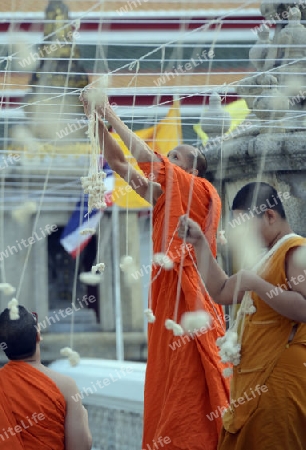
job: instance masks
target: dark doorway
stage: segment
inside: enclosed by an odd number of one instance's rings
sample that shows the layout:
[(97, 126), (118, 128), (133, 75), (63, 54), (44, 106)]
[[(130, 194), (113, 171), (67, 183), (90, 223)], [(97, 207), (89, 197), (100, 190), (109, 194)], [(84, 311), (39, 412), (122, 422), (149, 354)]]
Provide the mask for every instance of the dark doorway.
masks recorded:
[[(76, 261), (63, 247), (59, 241), (64, 227), (58, 227), (57, 231), (51, 234), (48, 238), (48, 269), (49, 291), (49, 306), (50, 318), (52, 313), (71, 307)], [(95, 261), (97, 250), (97, 237), (93, 235), (90, 241), (80, 255), (80, 258), (77, 277), (76, 298), (76, 304), (81, 301), (84, 308), (75, 314), (75, 331), (92, 331), (97, 328), (99, 321), (99, 290), (98, 286), (90, 286), (80, 282), (79, 278), (80, 272), (89, 272)], [(69, 325), (71, 321), (71, 316), (66, 319), (62, 319), (50, 325), (49, 331), (68, 331)], [(92, 304), (87, 301), (87, 305), (83, 300), (84, 296), (94, 296), (96, 300)]]

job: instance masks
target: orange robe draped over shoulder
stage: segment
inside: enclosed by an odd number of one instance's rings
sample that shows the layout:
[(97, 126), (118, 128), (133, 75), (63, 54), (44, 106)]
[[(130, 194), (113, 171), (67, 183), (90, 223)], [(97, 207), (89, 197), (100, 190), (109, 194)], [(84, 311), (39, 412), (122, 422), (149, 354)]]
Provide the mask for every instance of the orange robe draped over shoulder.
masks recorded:
[[(216, 450), (219, 432), (222, 424), (221, 416), (216, 419), (210, 417), (211, 412), (228, 404), (228, 385), (222, 374), (223, 367), (220, 362), (215, 342), (218, 337), (223, 335), (224, 319), (222, 307), (213, 303), (203, 291), (196, 269), (189, 255), (185, 253), (181, 278), (178, 324), (183, 313), (203, 308), (210, 313), (214, 321), (211, 330), (191, 336), (174, 337), (172, 331), (165, 329), (165, 320), (173, 318), (178, 285), (182, 248), (182, 243), (177, 234), (176, 230), (180, 216), (187, 213), (190, 191), (193, 191), (189, 216), (200, 224), (210, 243), (212, 251), (216, 256), (216, 236), (221, 208), (221, 201), (214, 187), (206, 180), (189, 174), (173, 164), (166, 158), (159, 155), (162, 162), (138, 164), (147, 176), (151, 175), (153, 165), (154, 181), (160, 182), (163, 192), (153, 210), (153, 253), (166, 252), (174, 262), (174, 269), (169, 271), (162, 270), (154, 281), (160, 267), (152, 267), (152, 278), (151, 295), (153, 312), (156, 317), (155, 323), (148, 326), (148, 358), (145, 384), (143, 449), (153, 448), (154, 442), (158, 445), (158, 438), (167, 439), (166, 450)], [(195, 256), (192, 248), (194, 262)]]
[(56, 385), (50, 378), (27, 363), (21, 362), (9, 361), (0, 371), (0, 450), (65, 450), (64, 435), (64, 427), (66, 407), (66, 401)]
[[(231, 389), (231, 406), (223, 416), (223, 428), (218, 450), (306, 450), (306, 323), (296, 323), (279, 314), (259, 298), (257, 294), (251, 293), (256, 312), (246, 316), (241, 348), (241, 360), (239, 365), (234, 367)], [(285, 263), (286, 253), (292, 248), (306, 244), (306, 239), (299, 236), (288, 238), (271, 257), (260, 275), (264, 279), (275, 286), (280, 285), (288, 285), (285, 270)], [(298, 327), (292, 341), (290, 336), (294, 327)]]

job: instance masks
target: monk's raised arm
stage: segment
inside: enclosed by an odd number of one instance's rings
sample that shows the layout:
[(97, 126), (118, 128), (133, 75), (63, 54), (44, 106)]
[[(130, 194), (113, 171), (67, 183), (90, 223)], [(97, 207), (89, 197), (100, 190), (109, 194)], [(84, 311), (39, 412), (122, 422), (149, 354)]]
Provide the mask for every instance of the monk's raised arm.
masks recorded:
[(100, 115), (106, 119), (116, 131), (119, 135), (124, 143), (138, 162), (157, 162), (160, 160), (158, 158), (144, 141), (127, 127), (116, 114), (107, 101), (102, 107), (97, 106), (96, 109)]
[[(229, 277), (221, 268), (212, 254), (208, 243), (199, 225), (195, 222), (183, 215), (180, 219), (178, 231), (179, 236), (187, 242), (193, 245), (195, 250), (197, 261), (197, 265), (203, 281), (209, 294), (216, 303), (223, 305), (227, 305), (232, 304), (238, 280), (236, 275)], [(237, 302), (240, 303), (245, 292), (239, 290)]]
[(100, 148), (103, 148), (105, 157), (110, 167), (122, 178), (142, 197), (146, 200), (149, 201), (152, 196), (153, 199), (153, 203), (155, 203), (162, 192), (160, 184), (154, 182), (141, 175), (127, 160), (120, 146), (116, 140), (107, 129), (102, 119), (99, 119), (99, 134)]
[[(110, 105), (106, 96), (101, 96), (97, 90), (92, 88), (90, 89), (84, 90), (79, 99), (83, 102), (85, 112), (87, 116), (92, 111), (93, 107), (97, 113), (102, 119), (106, 119), (116, 131), (126, 146), (138, 162), (158, 162), (159, 160), (157, 156), (152, 151), (149, 146), (126, 126), (115, 113)], [(95, 92), (97, 93), (96, 97), (99, 101), (95, 101)]]

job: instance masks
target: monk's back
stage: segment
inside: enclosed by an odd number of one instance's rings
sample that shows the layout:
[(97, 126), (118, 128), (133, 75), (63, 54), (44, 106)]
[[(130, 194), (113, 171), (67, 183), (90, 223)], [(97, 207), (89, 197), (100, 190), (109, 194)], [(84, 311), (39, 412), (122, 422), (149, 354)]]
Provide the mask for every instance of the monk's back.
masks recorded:
[(5, 443), (13, 433), (20, 438), (25, 449), (30, 450), (41, 450), (45, 449), (60, 450), (65, 450), (65, 425), (66, 403), (64, 396), (55, 382), (46, 374), (48, 370), (44, 373), (27, 363), (19, 361), (9, 361), (0, 371), (0, 379), (1, 393), (5, 398), (7, 409), (9, 408), (17, 424), (12, 431), (4, 429), (0, 435), (0, 442)]

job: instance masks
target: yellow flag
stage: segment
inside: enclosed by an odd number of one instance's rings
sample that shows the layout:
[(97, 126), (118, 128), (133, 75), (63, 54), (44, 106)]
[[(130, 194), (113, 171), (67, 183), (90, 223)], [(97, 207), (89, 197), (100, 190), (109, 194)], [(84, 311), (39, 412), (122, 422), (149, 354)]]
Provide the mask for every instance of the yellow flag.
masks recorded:
[[(229, 104), (223, 108), (230, 114), (232, 119), (231, 123), (231, 127), (225, 135), (229, 134), (238, 126), (243, 122), (250, 112), (244, 99), (240, 99)], [(200, 123), (193, 126), (195, 133), (201, 138), (203, 146), (208, 139), (207, 135), (202, 129)]]
[[(149, 145), (152, 150), (164, 155), (182, 142), (182, 133), (179, 101), (174, 101), (166, 117), (155, 126), (143, 130), (139, 130), (135, 133)], [(125, 208), (136, 208), (149, 207), (150, 205), (134, 191), (131, 188), (122, 178), (116, 175), (115, 180), (115, 185), (113, 193), (113, 202), (119, 206)], [(135, 160), (118, 135), (114, 133), (113, 136), (120, 145), (125, 155), (131, 164), (141, 173), (142, 173)]]

